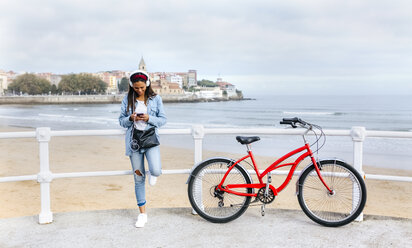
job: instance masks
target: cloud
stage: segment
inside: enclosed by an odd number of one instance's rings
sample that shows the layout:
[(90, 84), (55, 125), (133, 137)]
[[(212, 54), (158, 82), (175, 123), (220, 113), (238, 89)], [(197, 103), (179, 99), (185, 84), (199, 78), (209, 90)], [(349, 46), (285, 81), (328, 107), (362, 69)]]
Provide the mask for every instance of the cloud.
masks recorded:
[(0, 68), (8, 70), (67, 72), (95, 71), (116, 69), (133, 70), (143, 55), (150, 71), (184, 71), (193, 68), (206, 75), (233, 75), (244, 76), (265, 75), (269, 77), (301, 77), (308, 82), (313, 78), (327, 78), (331, 76), (343, 79), (355, 76), (360, 83), (384, 74), (386, 79), (395, 78), (399, 75), (403, 78), (411, 78), (412, 54), (412, 7), (408, 1), (332, 1), (328, 0), (252, 1), (150, 1), (79, 1), (75, 0), (51, 1), (7, 0), (0, 3), (3, 13), (0, 19), (1, 34), (0, 53)]

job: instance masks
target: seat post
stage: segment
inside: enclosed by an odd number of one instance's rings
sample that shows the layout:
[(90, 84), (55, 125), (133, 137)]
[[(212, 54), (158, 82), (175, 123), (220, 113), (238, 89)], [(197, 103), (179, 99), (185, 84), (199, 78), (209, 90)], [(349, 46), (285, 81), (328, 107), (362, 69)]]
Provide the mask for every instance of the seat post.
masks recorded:
[(251, 145), (250, 144), (246, 144), (247, 150), (248, 152), (251, 151)]

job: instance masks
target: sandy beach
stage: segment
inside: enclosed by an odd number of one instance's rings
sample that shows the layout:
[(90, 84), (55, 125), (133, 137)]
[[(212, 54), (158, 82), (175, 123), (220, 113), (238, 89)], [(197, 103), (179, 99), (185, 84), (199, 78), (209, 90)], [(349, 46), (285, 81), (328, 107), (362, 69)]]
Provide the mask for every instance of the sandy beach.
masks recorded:
[[(110, 209), (131, 209), (136, 208), (133, 179), (131, 175), (117, 176), (58, 179), (53, 180), (51, 184), (51, 204), (52, 212), (61, 212)], [(52, 137), (50, 144), (50, 168), (53, 173), (71, 172), (127, 170), (131, 168), (129, 159), (124, 154), (124, 138), (119, 136), (111, 137), (86, 136), (88, 137)], [(367, 180), (368, 198), (364, 212), (366, 214), (412, 218), (412, 199), (410, 191), (411, 183), (371, 180)], [(38, 145), (36, 139), (0, 139), (0, 177), (37, 174), (39, 170)], [(36, 181), (23, 181), (25, 182), (0, 183), (0, 218), (36, 215), (40, 213), (40, 187)], [(180, 207), (189, 207), (186, 182), (188, 175), (162, 175), (154, 187), (147, 186), (147, 192), (148, 208)], [(161, 146), (162, 166), (164, 170), (181, 169), (190, 169), (193, 165), (193, 150)], [(268, 207), (284, 209), (300, 209), (295, 194), (294, 180)], [(369, 174), (412, 176), (412, 170), (395, 170), (364, 166), (364, 171)], [(239, 159), (240, 155), (217, 152), (204, 151), (203, 158), (214, 156), (226, 156)], [(257, 163), (263, 168), (275, 160), (271, 157), (257, 157)], [(0, 127), (0, 132), (15, 131), (34, 131), (29, 129), (6, 127)], [(281, 181), (284, 176), (275, 176), (274, 185)], [(298, 169), (303, 169), (302, 164)]]

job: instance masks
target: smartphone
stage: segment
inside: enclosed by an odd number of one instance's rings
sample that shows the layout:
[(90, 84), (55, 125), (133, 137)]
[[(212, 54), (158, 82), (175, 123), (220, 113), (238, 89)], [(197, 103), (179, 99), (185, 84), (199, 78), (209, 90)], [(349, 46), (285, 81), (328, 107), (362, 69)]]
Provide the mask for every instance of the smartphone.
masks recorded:
[(137, 114), (135, 115), (140, 117), (144, 115), (144, 113), (135, 113)]

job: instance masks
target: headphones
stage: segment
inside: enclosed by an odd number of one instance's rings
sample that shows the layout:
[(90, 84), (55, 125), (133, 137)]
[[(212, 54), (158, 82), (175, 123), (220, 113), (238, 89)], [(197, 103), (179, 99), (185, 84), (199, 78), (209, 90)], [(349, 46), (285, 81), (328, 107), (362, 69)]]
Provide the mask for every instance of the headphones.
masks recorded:
[(143, 74), (141, 78), (144, 78), (145, 75), (146, 79), (146, 87), (149, 87), (151, 83), (150, 84), (150, 79), (148, 73), (142, 70), (135, 70), (137, 71), (132, 72), (129, 78), (129, 84), (132, 88), (133, 86), (132, 77), (136, 75), (134, 74)]

